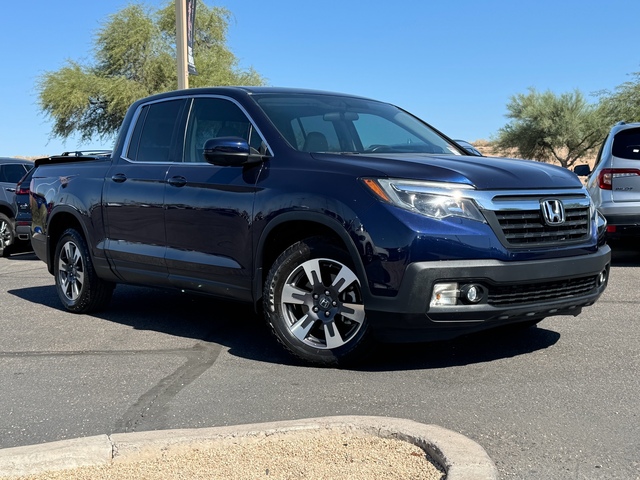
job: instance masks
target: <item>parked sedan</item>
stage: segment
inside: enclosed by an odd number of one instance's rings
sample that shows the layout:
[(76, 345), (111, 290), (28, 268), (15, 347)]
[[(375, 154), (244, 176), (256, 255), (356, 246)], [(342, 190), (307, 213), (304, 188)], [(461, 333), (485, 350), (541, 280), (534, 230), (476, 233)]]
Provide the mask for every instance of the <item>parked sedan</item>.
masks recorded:
[(18, 182), (33, 166), (33, 162), (28, 160), (16, 158), (0, 157), (0, 256), (7, 256), (10, 252), (17, 239), (15, 231), (15, 198), (16, 186)]

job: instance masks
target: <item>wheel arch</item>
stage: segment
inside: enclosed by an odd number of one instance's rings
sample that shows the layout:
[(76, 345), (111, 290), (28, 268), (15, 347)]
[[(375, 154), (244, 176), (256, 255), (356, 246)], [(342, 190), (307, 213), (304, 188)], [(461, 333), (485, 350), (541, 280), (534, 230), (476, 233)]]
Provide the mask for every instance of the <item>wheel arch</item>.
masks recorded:
[(75, 228), (84, 238), (87, 242), (90, 254), (92, 254), (91, 243), (85, 224), (80, 218), (80, 213), (76, 210), (67, 206), (59, 206), (52, 214), (49, 219), (47, 226), (47, 264), (49, 273), (53, 274), (53, 262), (57, 244), (64, 232), (69, 228)]
[(255, 272), (253, 286), (253, 294), (256, 304), (261, 300), (264, 284), (270, 268), (280, 254), (288, 247), (300, 240), (315, 236), (325, 236), (331, 238), (339, 245), (345, 249), (350, 256), (362, 284), (363, 295), (369, 296), (365, 270), (360, 253), (345, 226), (337, 220), (318, 213), (308, 212), (289, 212), (280, 215), (269, 223), (267, 227), (262, 232), (257, 244), (255, 263)]
[(4, 214), (6, 216), (11, 220), (15, 220), (15, 213), (11, 205), (8, 204), (4, 202), (0, 202), (0, 213)]

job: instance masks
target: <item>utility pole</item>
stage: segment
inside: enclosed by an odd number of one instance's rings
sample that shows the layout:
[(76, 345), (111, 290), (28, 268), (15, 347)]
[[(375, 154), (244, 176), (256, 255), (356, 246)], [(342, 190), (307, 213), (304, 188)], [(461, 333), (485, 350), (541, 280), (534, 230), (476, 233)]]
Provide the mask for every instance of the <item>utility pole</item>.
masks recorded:
[(186, 0), (175, 0), (176, 10), (176, 49), (177, 67), (178, 89), (185, 89), (189, 88), (188, 83), (188, 69), (187, 46), (187, 29)]

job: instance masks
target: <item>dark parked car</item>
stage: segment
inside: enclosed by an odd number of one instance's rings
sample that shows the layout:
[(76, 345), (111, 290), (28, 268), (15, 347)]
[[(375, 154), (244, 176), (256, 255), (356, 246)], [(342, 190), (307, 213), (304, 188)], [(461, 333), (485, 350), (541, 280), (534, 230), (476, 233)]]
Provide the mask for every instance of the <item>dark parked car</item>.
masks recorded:
[(15, 222), (15, 235), (18, 240), (30, 244), (31, 232), (31, 219), (32, 219), (30, 207), (30, 181), (36, 168), (33, 168), (23, 176), (18, 182), (16, 186), (16, 190), (14, 200)]
[(531, 161), (473, 156), (426, 123), (393, 104), (337, 93), (266, 87), (220, 87), (173, 91), (142, 99), (130, 106), (110, 157), (57, 157), (37, 162), (31, 192), (33, 248), (53, 276), (61, 304), (71, 312), (89, 314), (107, 306), (117, 283), (139, 284), (248, 302), (261, 311), (278, 341), (292, 354), (314, 364), (331, 365), (352, 361), (370, 350), (377, 342), (445, 339), (500, 326), (528, 327), (551, 315), (574, 316), (597, 300), (606, 288), (611, 254), (587, 192), (575, 174), (563, 168)]
[(18, 241), (15, 230), (15, 218), (16, 214), (15, 205), (15, 198), (16, 186), (19, 180), (33, 167), (34, 163), (28, 160), (16, 158), (0, 157), (0, 256), (5, 256), (9, 255)]

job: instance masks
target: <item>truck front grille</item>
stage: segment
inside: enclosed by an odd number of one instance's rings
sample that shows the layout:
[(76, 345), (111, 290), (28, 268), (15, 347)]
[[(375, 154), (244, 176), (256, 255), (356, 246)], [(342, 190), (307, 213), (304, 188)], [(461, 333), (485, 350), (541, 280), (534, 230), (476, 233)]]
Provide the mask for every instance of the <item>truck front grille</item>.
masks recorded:
[(547, 225), (544, 221), (540, 210), (506, 211), (495, 212), (496, 216), (506, 240), (510, 245), (517, 246), (537, 244), (555, 243), (568, 240), (581, 240), (589, 235), (589, 207), (576, 206), (565, 210), (566, 219), (563, 224), (556, 226)]
[(580, 242), (588, 239), (590, 232), (590, 207), (587, 200), (580, 202), (566, 202), (564, 206), (565, 212), (565, 221), (559, 225), (548, 225), (544, 219), (538, 202), (531, 202), (524, 208), (516, 208), (499, 208), (487, 213), (489, 221), (505, 246), (525, 248), (534, 247), (541, 247), (569, 242)]
[(489, 288), (487, 300), (490, 305), (495, 306), (501, 306), (543, 302), (547, 300), (554, 300), (583, 295), (588, 293), (597, 286), (597, 276), (583, 277), (558, 281), (526, 284), (493, 286)]

